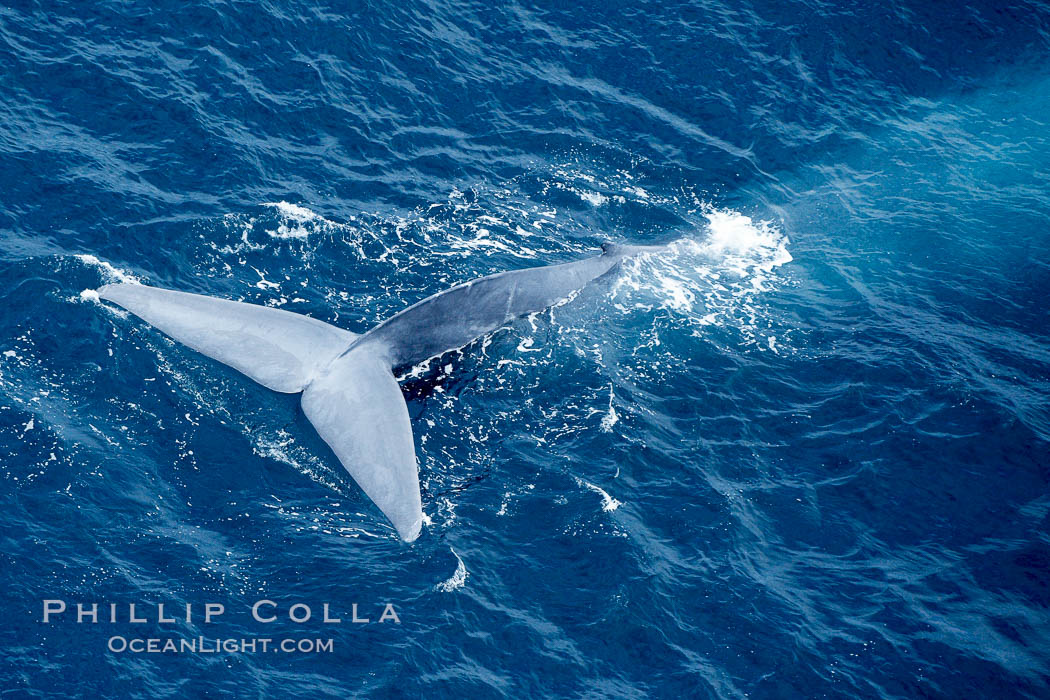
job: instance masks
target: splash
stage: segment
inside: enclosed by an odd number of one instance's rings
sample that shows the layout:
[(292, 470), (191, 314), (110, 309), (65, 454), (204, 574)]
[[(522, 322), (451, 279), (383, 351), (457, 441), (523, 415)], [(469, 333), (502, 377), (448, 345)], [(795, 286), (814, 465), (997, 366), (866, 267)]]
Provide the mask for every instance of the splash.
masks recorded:
[(757, 344), (760, 348), (775, 351), (780, 349), (770, 329), (776, 325), (758, 295), (774, 290), (779, 280), (777, 269), (793, 259), (788, 249), (789, 241), (777, 225), (770, 221), (757, 221), (737, 211), (702, 205), (702, 213), (706, 221), (702, 238), (684, 238), (670, 244), (667, 254), (640, 258), (627, 264), (613, 291), (613, 299), (618, 309), (625, 312), (635, 309), (647, 312), (660, 307), (698, 327), (713, 326), (727, 329), (739, 334), (743, 344)]
[(769, 272), (793, 259), (787, 249), (789, 239), (770, 221), (755, 222), (749, 217), (735, 211), (710, 209), (706, 214), (709, 224), (709, 237), (701, 247), (704, 252), (712, 257), (720, 260), (722, 269), (747, 279), (753, 288), (761, 290)]

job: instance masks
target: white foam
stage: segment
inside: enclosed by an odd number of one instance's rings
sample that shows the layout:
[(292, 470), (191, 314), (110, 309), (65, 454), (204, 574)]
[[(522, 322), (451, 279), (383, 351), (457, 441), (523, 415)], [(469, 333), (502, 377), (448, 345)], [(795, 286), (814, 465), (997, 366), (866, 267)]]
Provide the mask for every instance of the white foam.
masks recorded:
[(458, 562), (456, 570), (450, 578), (437, 584), (435, 588), (439, 591), (449, 593), (461, 588), (465, 585), (468, 575), (465, 565), (461, 557), (450, 546), (450, 550), (457, 559)]
[(614, 498), (607, 492), (599, 486), (577, 478), (579, 484), (599, 494), (602, 498), (602, 511), (609, 512), (615, 511), (618, 507), (622, 505), (622, 502)]
[(672, 274), (661, 274), (657, 279), (661, 289), (663, 300), (661, 305), (666, 308), (682, 311), (692, 308), (695, 302), (695, 294), (690, 290), (686, 281)]
[(262, 431), (241, 423), (242, 431), (251, 438), (253, 452), (257, 455), (270, 458), (290, 466), (314, 481), (335, 491), (340, 492), (340, 485), (321, 459), (304, 447), (296, 443), (291, 433), (282, 428), (275, 431)]
[(608, 202), (608, 197), (599, 193), (580, 190), (575, 190), (576, 194), (584, 201), (598, 208)]
[(259, 275), (260, 279), (254, 286), (262, 290), (279, 289), (280, 285), (271, 281), (267, 280), (263, 272), (253, 266), (252, 269)]
[[(78, 254), (73, 256), (86, 264), (94, 266), (98, 268), (102, 271), (103, 275), (108, 281), (129, 284), (141, 284), (140, 279), (129, 272), (120, 269), (115, 267), (108, 262), (101, 260), (95, 256), (90, 254)], [(83, 291), (81, 296), (83, 299)]]
[(499, 511), (497, 513), (498, 516), (503, 516), (507, 515), (510, 499), (512, 494), (509, 491), (504, 493), (504, 494)]
[(609, 398), (609, 404), (608, 411), (601, 420), (601, 430), (608, 433), (612, 432), (613, 427), (619, 420), (618, 414), (616, 412), (613, 404), (614, 398), (614, 392), (613, 387), (610, 383)]
[(281, 215), (291, 220), (303, 223), (315, 220), (321, 218), (318, 214), (304, 207), (284, 201), (274, 202), (263, 203), (263, 206), (268, 206), (276, 208)]
[[(305, 239), (312, 233), (320, 229), (336, 227), (335, 223), (328, 220), (305, 207), (284, 201), (263, 203), (263, 206), (274, 207), (283, 218), (276, 229), (266, 231), (271, 237), (281, 239)], [(304, 224), (311, 224), (305, 227)]]

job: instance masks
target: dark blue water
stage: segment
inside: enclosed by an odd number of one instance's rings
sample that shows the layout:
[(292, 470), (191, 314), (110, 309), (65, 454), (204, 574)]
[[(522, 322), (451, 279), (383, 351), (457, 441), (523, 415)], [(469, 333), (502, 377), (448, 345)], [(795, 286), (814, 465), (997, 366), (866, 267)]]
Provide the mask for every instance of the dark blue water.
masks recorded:
[[(1050, 692), (1050, 321), (1050, 11), (1038, 2), (938, 3), (516, 3), (116, 2), (72, 3), (9, 2), (0, 11), (0, 679), (3, 697), (865, 697), (1046, 697)], [(584, 257), (605, 240), (676, 243), (666, 255), (638, 262), (550, 313), (538, 314), (404, 376), (429, 523), (419, 541), (406, 546), (342, 471), (289, 396), (276, 395), (95, 300), (98, 285), (123, 279), (282, 307), (360, 332), (416, 300), (481, 274)], [(109, 651), (111, 639), (332, 639), (331, 652), (153, 653)], [(158, 623), (155, 605), (194, 606), (191, 622)], [(102, 604), (99, 623), (76, 622), (75, 603)], [(278, 621), (253, 621), (251, 604), (274, 600)], [(66, 600), (68, 611), (42, 624), (43, 600)], [(290, 622), (289, 605), (310, 604), (310, 621)], [(226, 613), (205, 623), (204, 603), (224, 604)], [(376, 621), (390, 602), (401, 623)], [(324, 602), (343, 624), (321, 622)], [(128, 602), (150, 621), (129, 623)]]

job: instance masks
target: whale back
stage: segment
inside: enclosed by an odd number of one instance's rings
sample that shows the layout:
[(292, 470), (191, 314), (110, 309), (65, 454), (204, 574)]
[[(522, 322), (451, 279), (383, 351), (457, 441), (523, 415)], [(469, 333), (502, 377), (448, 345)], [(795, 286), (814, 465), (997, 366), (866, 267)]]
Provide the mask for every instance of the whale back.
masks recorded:
[(610, 271), (623, 257), (619, 251), (568, 263), (503, 272), (466, 282), (427, 298), (391, 317), (361, 337), (354, 347), (372, 345), (384, 348), (393, 367), (414, 364), (464, 346), (518, 317), (550, 307)]

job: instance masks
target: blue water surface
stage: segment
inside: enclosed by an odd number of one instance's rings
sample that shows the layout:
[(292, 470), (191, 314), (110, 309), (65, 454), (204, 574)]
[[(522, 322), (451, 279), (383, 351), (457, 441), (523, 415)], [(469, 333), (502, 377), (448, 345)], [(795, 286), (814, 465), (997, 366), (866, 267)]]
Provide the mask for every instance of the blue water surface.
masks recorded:
[[(905, 698), (1047, 697), (1050, 693), (1050, 318), (1050, 9), (1040, 2), (418, 2), (13, 0), (0, 9), (0, 687), (2, 697)], [(133, 280), (297, 311), (359, 333), (423, 297), (479, 275), (590, 256), (603, 240), (673, 244), (667, 253), (637, 261), (553, 311), (517, 321), (465, 349), (403, 372), (428, 522), (419, 541), (406, 545), (348, 477), (302, 415), (296, 396), (274, 394), (96, 299), (96, 287)], [(109, 650), (113, 638), (333, 640), (330, 652), (142, 653)], [(278, 620), (260, 624), (249, 612), (256, 600), (274, 600)], [(193, 609), (191, 621), (158, 622), (156, 606)], [(101, 603), (99, 623), (76, 622), (75, 603)], [(45, 599), (66, 600), (68, 612), (42, 623)], [(309, 622), (288, 619), (294, 603), (311, 606)], [(206, 623), (204, 604), (223, 604), (226, 613)], [(377, 621), (389, 602), (401, 622)], [(149, 621), (129, 622), (129, 602)], [(321, 621), (324, 602), (341, 625)]]

